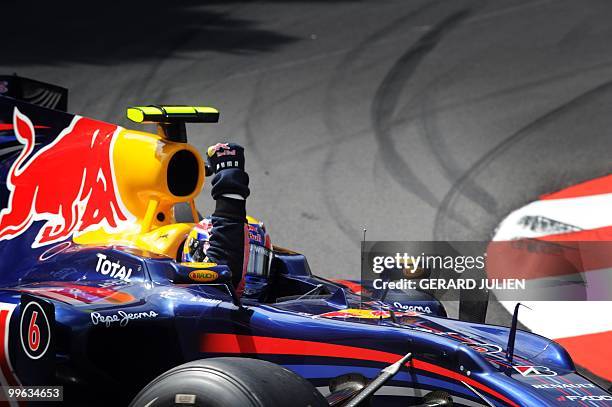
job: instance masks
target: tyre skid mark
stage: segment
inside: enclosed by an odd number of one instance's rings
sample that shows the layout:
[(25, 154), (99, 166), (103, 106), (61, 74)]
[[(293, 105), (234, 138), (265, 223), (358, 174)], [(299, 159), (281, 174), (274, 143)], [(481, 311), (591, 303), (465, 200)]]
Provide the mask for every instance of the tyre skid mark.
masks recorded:
[[(399, 99), (404, 88), (411, 78), (422, 61), (438, 44), (451, 31), (471, 14), (471, 9), (467, 8), (454, 12), (438, 23), (429, 31), (422, 36), (396, 61), (379, 86), (374, 97), (371, 111), (376, 140), (383, 164), (388, 173), (397, 183), (432, 207), (437, 208), (439, 204), (438, 199), (423, 181), (417, 176), (409, 165), (397, 151), (392, 134), (394, 115)], [(461, 223), (465, 223), (464, 219), (457, 214), (456, 219)]]
[[(403, 26), (411, 20), (436, 6), (438, 2), (432, 2), (423, 5), (398, 18), (365, 38), (347, 53), (335, 68), (331, 76), (328, 89), (325, 94), (324, 107), (324, 123), (330, 134), (329, 144), (344, 140), (347, 134), (337, 119), (339, 115), (337, 111), (338, 101), (336, 95), (341, 83), (349, 77), (351, 69), (368, 48), (382, 40)], [(343, 233), (353, 242), (358, 244), (359, 230), (352, 226), (347, 216), (343, 212), (340, 204), (336, 201), (336, 197), (326, 192), (332, 190), (329, 173), (336, 158), (336, 149), (329, 148), (322, 165), (319, 178), (322, 184), (322, 196), (326, 207), (338, 229)]]
[[(457, 181), (449, 190), (443, 199), (438, 209), (434, 223), (434, 240), (449, 238), (443, 231), (449, 213), (453, 213), (453, 205), (458, 197), (463, 195), (465, 185), (473, 182), (476, 177), (488, 168), (490, 164), (503, 154), (511, 147), (532, 135), (534, 131), (547, 125), (555, 121), (561, 116), (567, 113), (576, 107), (580, 106), (596, 95), (612, 90), (612, 81), (607, 81), (578, 95), (524, 126), (520, 129), (509, 136), (486, 153), (469, 168)], [(492, 214), (500, 221), (503, 214), (499, 213)]]

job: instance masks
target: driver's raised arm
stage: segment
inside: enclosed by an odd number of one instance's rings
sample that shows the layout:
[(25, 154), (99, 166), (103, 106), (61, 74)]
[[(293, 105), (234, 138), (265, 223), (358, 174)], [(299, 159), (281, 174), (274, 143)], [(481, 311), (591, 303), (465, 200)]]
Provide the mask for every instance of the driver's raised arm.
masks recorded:
[[(244, 285), (244, 276), (248, 259), (248, 235), (246, 215), (246, 199), (249, 195), (249, 176), (244, 170), (244, 150), (241, 146), (231, 143), (219, 143), (208, 148), (208, 164), (214, 173), (211, 195), (216, 202), (216, 207), (210, 219), (204, 219), (195, 229), (195, 237), (191, 235), (186, 244), (183, 259), (191, 261), (208, 261), (228, 266), (232, 273), (232, 281), (237, 293), (241, 295)], [(199, 241), (198, 227), (202, 236)]]

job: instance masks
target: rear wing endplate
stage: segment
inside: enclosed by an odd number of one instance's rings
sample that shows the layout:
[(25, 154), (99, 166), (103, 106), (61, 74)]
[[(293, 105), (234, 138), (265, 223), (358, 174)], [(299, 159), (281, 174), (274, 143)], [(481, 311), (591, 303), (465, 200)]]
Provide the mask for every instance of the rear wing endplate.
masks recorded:
[(68, 89), (59, 86), (15, 75), (0, 75), (0, 95), (7, 96), (33, 104), (51, 109), (63, 111), (67, 111), (68, 97)]

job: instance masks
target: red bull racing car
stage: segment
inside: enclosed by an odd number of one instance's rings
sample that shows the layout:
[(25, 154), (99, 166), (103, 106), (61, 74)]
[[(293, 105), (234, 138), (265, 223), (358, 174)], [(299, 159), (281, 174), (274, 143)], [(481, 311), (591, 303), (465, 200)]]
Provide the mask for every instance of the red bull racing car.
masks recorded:
[(395, 293), (392, 302), (358, 295), (348, 287), (313, 275), (304, 255), (274, 246), (265, 267), (247, 276), (244, 296), (238, 297), (231, 286), (228, 268), (213, 263), (182, 263), (179, 253), (187, 235), (200, 218), (194, 202), (205, 180), (205, 168), (199, 152), (186, 141), (185, 122), (217, 122), (219, 114), (214, 108), (183, 106), (147, 106), (128, 110), (128, 117), (137, 122), (158, 122), (158, 135), (137, 131), (65, 112), (67, 93), (63, 88), (17, 77), (1, 77), (0, 82), (0, 336), (0, 402), (18, 406), (47, 399), (47, 404), (162, 406), (452, 406), (612, 406), (612, 395), (576, 372), (572, 359), (562, 347), (546, 338), (512, 328), (448, 319), (440, 303), (422, 293)]

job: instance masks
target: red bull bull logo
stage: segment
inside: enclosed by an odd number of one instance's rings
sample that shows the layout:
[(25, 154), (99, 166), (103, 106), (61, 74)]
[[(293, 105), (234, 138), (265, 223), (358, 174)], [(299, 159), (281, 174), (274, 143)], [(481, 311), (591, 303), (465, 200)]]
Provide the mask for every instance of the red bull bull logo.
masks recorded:
[(25, 146), (9, 170), (6, 185), (10, 193), (7, 207), (0, 211), (0, 241), (12, 239), (24, 233), (36, 220), (44, 222), (32, 245), (33, 248), (52, 244), (95, 228), (103, 228), (110, 233), (122, 230), (133, 218), (122, 202), (116, 186), (113, 163), (113, 145), (120, 128), (114, 125), (78, 116), (74, 117), (70, 125), (60, 133), (54, 141), (34, 153), (35, 139), (35, 128), (28, 117), (15, 108), (13, 116), (13, 126), (17, 140)]
[[(209, 147), (207, 152), (209, 157), (211, 157), (216, 153), (222, 152), (225, 150), (230, 150), (229, 143), (218, 143), (214, 145), (210, 147)], [(219, 154), (217, 155), (221, 155), (223, 154)]]

